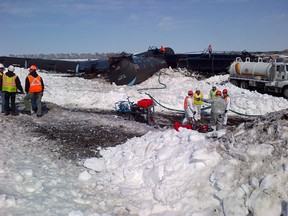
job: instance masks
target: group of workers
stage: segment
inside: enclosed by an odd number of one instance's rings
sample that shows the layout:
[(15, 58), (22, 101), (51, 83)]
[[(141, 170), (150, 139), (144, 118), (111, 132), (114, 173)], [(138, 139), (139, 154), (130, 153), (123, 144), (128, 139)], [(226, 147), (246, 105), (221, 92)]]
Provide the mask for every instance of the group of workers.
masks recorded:
[[(8, 115), (18, 115), (16, 107), (16, 93), (24, 94), (23, 88), (20, 80), (18, 76), (14, 73), (15, 69), (14, 65), (9, 65), (5, 74), (5, 69), (4, 65), (0, 63), (0, 95), (2, 99), (2, 113), (7, 116)], [(41, 102), (43, 94), (44, 88), (44, 83), (42, 79), (36, 71), (38, 66), (31, 65), (29, 69), (29, 73), (25, 80), (25, 90), (26, 94), (24, 98), (24, 103), (25, 107), (24, 114), (31, 115), (33, 110), (37, 114), (37, 118), (42, 116), (42, 102)], [(19, 90), (19, 92), (16, 91)], [(32, 106), (32, 111), (31, 109)]]
[(201, 110), (203, 106), (203, 102), (210, 103), (211, 105), (211, 114), (210, 123), (213, 130), (219, 130), (224, 128), (227, 124), (228, 116), (228, 112), (230, 108), (231, 102), (227, 88), (222, 91), (218, 90), (215, 85), (212, 85), (212, 88), (209, 93), (209, 99), (205, 99), (203, 93), (198, 89), (194, 92), (191, 90), (189, 90), (187, 95), (184, 100), (184, 104), (185, 116), (181, 124), (194, 124), (196, 120), (196, 122), (201, 120)]

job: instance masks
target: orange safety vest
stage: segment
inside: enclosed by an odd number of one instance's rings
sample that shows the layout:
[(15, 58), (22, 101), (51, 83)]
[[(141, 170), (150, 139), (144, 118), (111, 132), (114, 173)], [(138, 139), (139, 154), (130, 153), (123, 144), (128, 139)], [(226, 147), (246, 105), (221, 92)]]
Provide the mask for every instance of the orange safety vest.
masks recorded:
[(42, 85), (40, 76), (38, 75), (36, 78), (31, 75), (28, 75), (28, 77), (30, 84), (29, 92), (35, 93), (37, 92), (41, 92), (43, 91), (43, 87)]
[[(188, 107), (188, 99), (191, 97), (187, 96), (186, 96), (184, 100), (184, 109), (187, 109)], [(194, 104), (192, 103), (193, 108), (194, 106)]]
[(4, 73), (3, 78), (2, 91), (9, 92), (15, 92), (17, 91), (16, 80), (17, 76), (15, 75), (12, 77), (10, 77), (5, 74)]

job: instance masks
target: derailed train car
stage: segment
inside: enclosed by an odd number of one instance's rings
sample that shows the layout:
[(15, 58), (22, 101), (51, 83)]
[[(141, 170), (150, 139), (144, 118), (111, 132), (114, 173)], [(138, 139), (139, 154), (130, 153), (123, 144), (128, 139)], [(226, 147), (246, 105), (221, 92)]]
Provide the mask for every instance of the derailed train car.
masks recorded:
[(13, 65), (19, 67), (27, 68), (31, 66), (32, 65), (37, 65), (37, 66), (40, 70), (53, 71), (61, 73), (73, 73), (78, 72), (80, 62), (78, 61), (74, 61), (54, 60), (42, 59), (30, 58), (10, 57), (3, 56), (1, 57), (0, 58), (0, 62), (6, 67), (10, 66), (8, 65)]
[(195, 71), (208, 73), (208, 74), (213, 75), (224, 72), (228, 73), (228, 68), (233, 61), (239, 56), (244, 61), (248, 56), (251, 60), (255, 57), (246, 51), (240, 52), (226, 52), (218, 53), (205, 51), (201, 53), (175, 54), (172, 48), (166, 47), (162, 50), (152, 45), (147, 51), (133, 55), (125, 53), (117, 54), (111, 56), (104, 60), (72, 61), (54, 60), (26, 58), (8, 57), (0, 57), (0, 62), (4, 64), (7, 67), (12, 64), (13, 65), (26, 68), (33, 64), (37, 65), (39, 69), (64, 73), (92, 74), (96, 75), (103, 74), (108, 77), (109, 81), (118, 85), (135, 85), (144, 81), (161, 69), (166, 67), (177, 68), (184, 68)]
[(128, 85), (130, 86), (138, 84), (146, 80), (159, 70), (168, 66), (165, 60), (160, 58), (138, 56), (130, 54), (125, 53), (121, 53), (121, 54), (109, 57), (110, 66), (109, 73), (109, 79), (111, 83), (115, 83), (117, 85)]

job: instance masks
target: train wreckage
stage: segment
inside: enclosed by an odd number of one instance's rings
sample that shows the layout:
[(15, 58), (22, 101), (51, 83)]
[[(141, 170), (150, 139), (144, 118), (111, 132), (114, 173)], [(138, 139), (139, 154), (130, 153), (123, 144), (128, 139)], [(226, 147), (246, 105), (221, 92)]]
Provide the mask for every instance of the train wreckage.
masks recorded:
[(109, 81), (118, 85), (136, 85), (146, 80), (162, 68), (172, 67), (170, 68), (185, 68), (189, 70), (207, 73), (213, 75), (221, 73), (228, 73), (229, 66), (236, 58), (240, 58), (244, 61), (248, 57), (251, 59), (256, 59), (255, 56), (245, 51), (241, 52), (213, 52), (207, 49), (200, 53), (175, 54), (172, 48), (168, 47), (163, 47), (159, 48), (152, 46), (146, 51), (141, 53), (135, 54), (122, 53), (113, 55), (104, 60), (72, 61), (39, 59), (31, 58), (8, 57), (4, 56), (0, 57), (0, 62), (7, 67), (10, 65), (27, 68), (31, 65), (37, 65), (40, 70), (53, 71), (61, 73), (67, 73), (103, 75), (108, 76)]

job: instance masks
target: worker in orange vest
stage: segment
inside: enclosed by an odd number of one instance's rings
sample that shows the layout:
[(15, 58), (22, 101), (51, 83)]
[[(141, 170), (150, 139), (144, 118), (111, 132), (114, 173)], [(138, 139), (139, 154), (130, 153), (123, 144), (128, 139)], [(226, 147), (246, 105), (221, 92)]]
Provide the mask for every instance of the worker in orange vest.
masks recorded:
[(185, 116), (182, 122), (182, 124), (194, 124), (194, 116), (196, 112), (195, 112), (194, 108), (193, 91), (191, 90), (189, 90), (187, 95), (184, 100), (184, 104)]
[[(2, 87), (0, 90), (1, 101), (2, 105), (1, 103), (2, 107), (2, 113), (6, 112), (5, 111), (5, 102), (4, 93), (2, 91)], [(1, 81), (4, 73), (5, 68), (3, 64), (0, 63), (0, 77)]]
[(223, 97), (227, 104), (227, 108), (226, 108), (223, 120), (223, 125), (226, 126), (227, 124), (228, 116), (228, 112), (231, 106), (231, 100), (229, 94), (228, 96), (228, 91), (229, 90), (225, 89), (221, 92), (223, 93)]
[(37, 108), (37, 117), (41, 117), (42, 115), (42, 102), (41, 102), (43, 94), (44, 88), (44, 84), (43, 79), (39, 76), (37, 72), (36, 73), (37, 68), (35, 65), (31, 65), (29, 69), (29, 73), (30, 72), (26, 78), (25, 82), (25, 86), (26, 96), (24, 97), (25, 111), (26, 114), (31, 115), (31, 102), (34, 98), (36, 100)]

